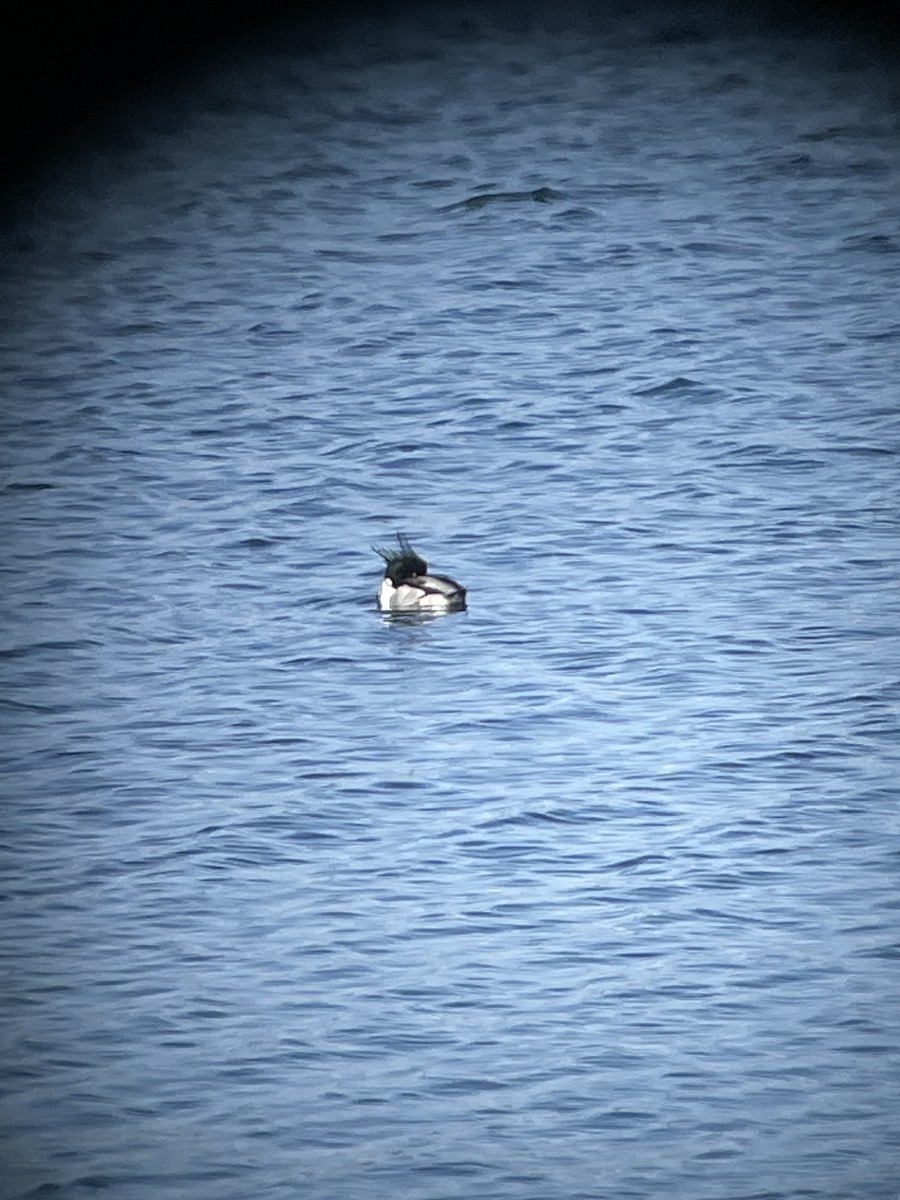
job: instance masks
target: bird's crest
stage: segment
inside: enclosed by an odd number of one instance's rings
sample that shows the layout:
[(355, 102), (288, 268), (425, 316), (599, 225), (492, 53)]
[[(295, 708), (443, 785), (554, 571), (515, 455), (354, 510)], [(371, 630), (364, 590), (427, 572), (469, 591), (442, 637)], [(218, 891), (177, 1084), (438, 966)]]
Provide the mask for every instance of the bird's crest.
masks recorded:
[(414, 576), (424, 576), (427, 572), (427, 563), (415, 551), (404, 533), (398, 531), (397, 536), (399, 548), (373, 546), (372, 549), (386, 562), (387, 572), (392, 580), (396, 584), (402, 580)]

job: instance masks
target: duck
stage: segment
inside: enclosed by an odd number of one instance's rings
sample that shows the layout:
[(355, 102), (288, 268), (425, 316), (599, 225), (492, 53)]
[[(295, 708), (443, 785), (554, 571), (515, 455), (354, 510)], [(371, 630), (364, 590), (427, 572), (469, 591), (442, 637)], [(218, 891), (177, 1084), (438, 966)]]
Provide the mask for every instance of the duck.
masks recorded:
[(458, 611), (466, 609), (466, 588), (447, 576), (428, 574), (428, 564), (413, 548), (405, 534), (397, 532), (398, 548), (373, 546), (373, 550), (383, 559), (386, 565), (378, 594), (379, 608), (386, 612), (425, 612), (436, 613)]

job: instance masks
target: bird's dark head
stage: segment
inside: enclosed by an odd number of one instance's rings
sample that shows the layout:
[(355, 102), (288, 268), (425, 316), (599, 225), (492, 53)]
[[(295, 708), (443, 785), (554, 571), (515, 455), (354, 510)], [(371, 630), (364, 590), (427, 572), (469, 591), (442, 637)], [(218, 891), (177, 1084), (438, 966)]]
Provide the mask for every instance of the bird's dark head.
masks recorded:
[(403, 533), (397, 533), (399, 548), (372, 547), (386, 563), (385, 575), (396, 587), (413, 577), (427, 575), (427, 562), (416, 553)]

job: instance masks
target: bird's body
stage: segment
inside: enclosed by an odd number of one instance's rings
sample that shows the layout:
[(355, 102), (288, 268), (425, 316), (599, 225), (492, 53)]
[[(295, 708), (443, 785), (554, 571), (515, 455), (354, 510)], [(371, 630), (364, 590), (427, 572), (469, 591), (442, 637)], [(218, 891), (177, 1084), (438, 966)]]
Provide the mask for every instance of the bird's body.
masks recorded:
[(501, 192), (482, 192), (457, 202), (442, 207), (437, 211), (476, 210), (493, 203), (502, 202), (534, 201), (541, 203), (549, 203), (554, 200), (562, 198), (562, 194), (549, 187), (541, 187), (531, 191)]
[(399, 549), (375, 547), (376, 551), (384, 560), (386, 565), (378, 594), (379, 607), (385, 612), (425, 612), (434, 613), (458, 611), (466, 608), (466, 589), (447, 576), (429, 574), (427, 564), (413, 549), (404, 534), (398, 534)]

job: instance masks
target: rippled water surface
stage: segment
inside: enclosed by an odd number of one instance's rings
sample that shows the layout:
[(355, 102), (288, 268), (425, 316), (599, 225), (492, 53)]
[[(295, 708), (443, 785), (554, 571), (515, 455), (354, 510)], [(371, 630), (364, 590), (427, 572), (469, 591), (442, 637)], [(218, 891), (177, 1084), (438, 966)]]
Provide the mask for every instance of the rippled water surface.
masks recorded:
[[(663, 15), (495, 20), (474, 11), (337, 29), (317, 47), (285, 34), (270, 47), (120, 116), (55, 175), (7, 235), (2, 286), (5, 820), (2, 1156), (4, 1198), (410, 1200), (897, 1200), (900, 1063), (897, 915), (900, 641), (898, 558), (900, 131), (887, 77), (849, 47), (801, 33), (667, 24)], [(470, 611), (424, 623), (385, 622), (374, 607), (381, 545), (398, 530), (469, 590)]]

